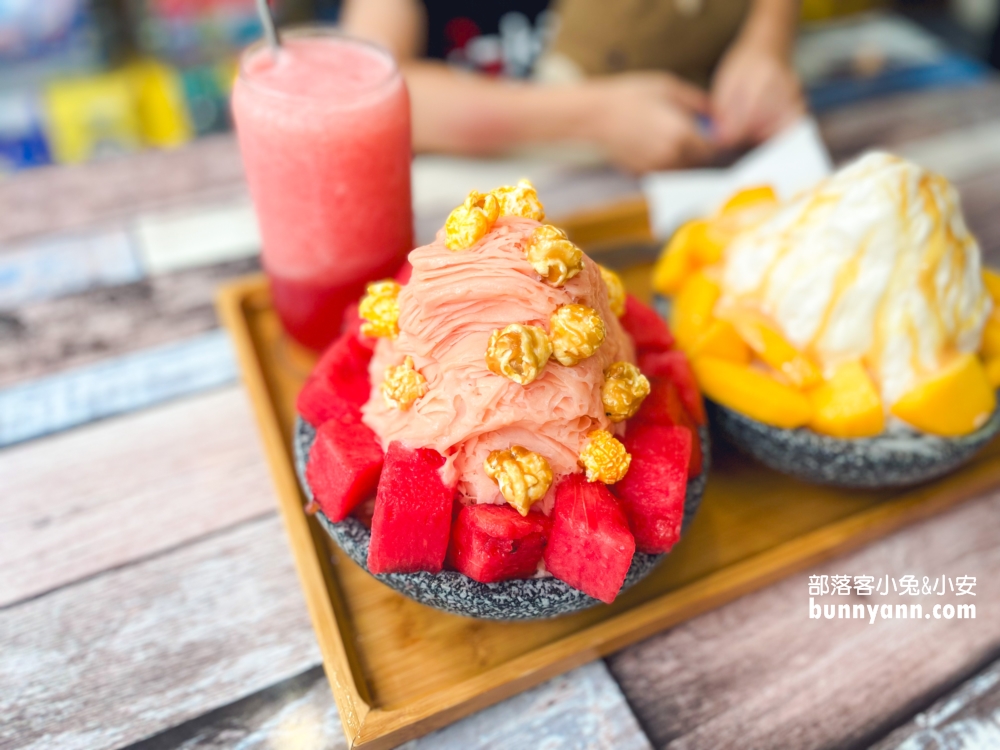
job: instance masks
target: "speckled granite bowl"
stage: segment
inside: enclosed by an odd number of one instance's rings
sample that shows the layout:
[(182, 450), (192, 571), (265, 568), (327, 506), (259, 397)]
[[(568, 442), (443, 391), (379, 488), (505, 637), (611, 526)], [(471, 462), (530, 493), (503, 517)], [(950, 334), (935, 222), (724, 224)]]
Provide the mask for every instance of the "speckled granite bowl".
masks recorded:
[(990, 419), (974, 433), (956, 438), (942, 438), (902, 428), (871, 438), (843, 439), (824, 436), (806, 428), (786, 429), (770, 426), (706, 399), (711, 424), (741, 450), (771, 468), (810, 482), (849, 488), (873, 489), (909, 486), (941, 476), (966, 463), (1000, 431), (1000, 409), (995, 410)]
[[(479, 583), (458, 572), (445, 570), (440, 573), (385, 574), (374, 576), (380, 581), (416, 601), (451, 613), (480, 619), (503, 620), (529, 620), (549, 618), (585, 609), (597, 605), (599, 601), (554, 578), (514, 580), (490, 584)], [(366, 569), (370, 532), (360, 521), (351, 517), (335, 524), (318, 511), (316, 518), (338, 545), (354, 562)], [(306, 480), (305, 467), (315, 436), (315, 429), (300, 418), (296, 425), (294, 437), (295, 464), (300, 483), (308, 497), (312, 500), (312, 492)], [(710, 451), (708, 431), (702, 428), (701, 439), (705, 461), (702, 474), (689, 481), (682, 529), (686, 529), (700, 505), (708, 472)], [(622, 589), (628, 588), (646, 576), (665, 556), (644, 554), (636, 552)]]

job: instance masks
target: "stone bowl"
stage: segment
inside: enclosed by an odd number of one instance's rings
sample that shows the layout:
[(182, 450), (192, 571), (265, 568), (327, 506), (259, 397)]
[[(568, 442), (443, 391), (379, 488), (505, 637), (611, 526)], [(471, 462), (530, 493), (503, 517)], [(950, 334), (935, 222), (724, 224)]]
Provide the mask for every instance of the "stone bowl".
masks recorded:
[(767, 425), (706, 399), (706, 405), (712, 426), (739, 449), (769, 467), (812, 483), (858, 489), (879, 489), (910, 486), (941, 476), (965, 464), (1000, 432), (1000, 409), (996, 409), (986, 423), (971, 434), (954, 438), (946, 438), (920, 433), (905, 427), (894, 427), (875, 437), (848, 439), (829, 437), (805, 428), (787, 429)]
[[(545, 619), (578, 611), (598, 605), (599, 601), (553, 577), (512, 580), (488, 584), (479, 583), (456, 571), (445, 570), (436, 574), (426, 572), (375, 575), (378, 580), (415, 601), (450, 613), (480, 619), (518, 621)], [(320, 511), (314, 516), (339, 547), (356, 563), (366, 570), (370, 531), (357, 519), (350, 517), (340, 522), (332, 522)], [(708, 429), (701, 428), (700, 437), (705, 460), (701, 474), (688, 482), (682, 529), (683, 534), (701, 503), (710, 461), (710, 445)], [(306, 464), (315, 436), (315, 429), (299, 417), (294, 432), (294, 452), (296, 469), (301, 486), (310, 500), (314, 498), (306, 477)], [(636, 552), (621, 590), (626, 590), (650, 573), (666, 555), (655, 555)]]

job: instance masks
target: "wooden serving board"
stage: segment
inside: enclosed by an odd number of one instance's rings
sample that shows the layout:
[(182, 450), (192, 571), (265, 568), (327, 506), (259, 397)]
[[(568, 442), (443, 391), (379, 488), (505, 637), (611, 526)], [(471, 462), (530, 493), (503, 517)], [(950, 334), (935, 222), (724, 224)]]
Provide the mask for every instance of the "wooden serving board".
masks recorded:
[[(688, 533), (657, 570), (610, 605), (543, 622), (504, 623), (466, 619), (420, 605), (384, 586), (340, 553), (317, 523), (303, 512), (304, 501), (295, 476), (291, 447), (295, 397), (315, 358), (283, 335), (263, 276), (254, 276), (222, 288), (218, 298), (219, 310), (232, 335), (265, 444), (281, 510), (327, 672), (351, 747), (386, 748), (414, 738), (584, 663), (621, 648), (788, 575), (939, 512), (1000, 482), (1000, 441), (994, 441), (972, 464), (947, 478), (907, 491), (846, 491), (808, 485), (762, 467), (723, 445), (717, 445), (703, 505)], [(559, 222), (579, 244), (620, 271), (631, 292), (648, 299), (649, 261), (622, 267), (622, 260), (649, 258), (651, 244), (645, 205), (635, 201)]]

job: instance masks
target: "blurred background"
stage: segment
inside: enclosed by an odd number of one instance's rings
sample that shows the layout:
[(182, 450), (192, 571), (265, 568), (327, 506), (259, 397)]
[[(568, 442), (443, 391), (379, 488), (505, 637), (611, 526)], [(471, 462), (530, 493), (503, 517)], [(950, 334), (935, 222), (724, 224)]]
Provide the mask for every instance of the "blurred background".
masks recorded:
[[(0, 173), (8, 174), (51, 163), (76, 163), (148, 148), (169, 148), (230, 127), (227, 102), (238, 50), (261, 34), (252, 0), (0, 0)], [(812, 107), (819, 112), (870, 97), (919, 88), (951, 86), (982, 80), (1000, 61), (997, 33), (1000, 0), (803, 0), (802, 11), (803, 30), (797, 45), (796, 65), (807, 88)], [(339, 0), (278, 0), (274, 9), (282, 24), (310, 20), (337, 21)], [(480, 56), (503, 45), (482, 43), (481, 37), (474, 51)], [(479, 70), (490, 67), (477, 59)]]

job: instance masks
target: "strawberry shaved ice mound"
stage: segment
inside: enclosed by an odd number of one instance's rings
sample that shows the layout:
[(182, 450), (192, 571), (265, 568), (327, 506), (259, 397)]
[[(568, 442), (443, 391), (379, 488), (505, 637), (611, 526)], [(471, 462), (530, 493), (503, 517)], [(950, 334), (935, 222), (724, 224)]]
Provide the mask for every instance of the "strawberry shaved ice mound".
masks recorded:
[[(398, 293), (398, 334), (378, 339), (369, 368), (371, 395), (361, 410), (363, 423), (373, 430), (384, 450), (396, 440), (411, 449), (432, 448), (446, 458), (440, 472), (445, 485), (456, 487), (459, 500), (465, 504), (505, 504), (497, 483), (483, 469), (490, 452), (521, 446), (546, 458), (554, 478), (544, 497), (535, 502), (534, 509), (550, 514), (560, 478), (580, 472), (580, 455), (590, 433), (598, 429), (622, 436), (625, 423), (614, 423), (606, 416), (602, 396), (605, 369), (614, 362), (636, 362), (635, 347), (612, 310), (608, 290), (598, 265), (584, 255), (579, 271), (559, 287), (545, 280), (526, 259), (527, 247), (541, 222), (519, 216), (499, 216), (488, 233), (469, 248), (457, 252), (448, 248), (444, 228), (433, 242), (409, 253), (412, 275)], [(604, 324), (604, 339), (592, 354), (567, 367), (552, 356), (532, 381), (524, 384), (492, 372), (485, 356), (495, 332), (515, 323), (551, 331), (553, 310), (568, 305), (582, 305), (596, 312)], [(384, 396), (382, 385), (388, 371), (405, 363), (427, 382), (408, 408), (392, 408)]]

